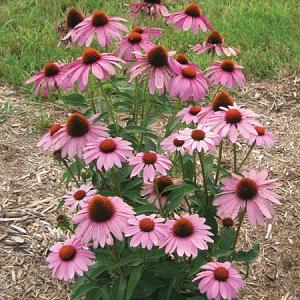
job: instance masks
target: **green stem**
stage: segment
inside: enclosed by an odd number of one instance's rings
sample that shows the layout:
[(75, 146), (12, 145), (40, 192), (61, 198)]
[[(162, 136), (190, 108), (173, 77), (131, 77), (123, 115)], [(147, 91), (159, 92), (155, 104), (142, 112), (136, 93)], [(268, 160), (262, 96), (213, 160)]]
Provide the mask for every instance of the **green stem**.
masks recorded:
[(61, 158), (61, 160), (68, 171), (72, 177), (78, 187), (80, 187), (80, 185), (78, 181), (73, 173), (65, 159)]
[(246, 161), (253, 149), (256, 143), (255, 141), (250, 147), (247, 153), (241, 163), (238, 169), (238, 171), (240, 170)]
[(219, 146), (219, 152), (218, 161), (216, 174), (215, 179), (215, 185), (217, 185), (219, 178), (221, 163), (223, 148), (223, 140), (222, 140)]
[(246, 213), (247, 207), (247, 202), (245, 206), (245, 207), (242, 213), (242, 214), (239, 219), (239, 222), (236, 233), (233, 245), (233, 250), (235, 250), (236, 246), (236, 245), (238, 241), (239, 236), (241, 227)]
[[(144, 95), (144, 99), (146, 99), (146, 100), (143, 104), (142, 110), (141, 121), (141, 127), (143, 128), (145, 125), (146, 116), (146, 112), (149, 100), (149, 98), (146, 94), (147, 87), (147, 83), (145, 80)], [(138, 148), (140, 152), (141, 150), (143, 145), (144, 133), (145, 132), (142, 132), (140, 138), (139, 146)]]
[(109, 189), (111, 189), (111, 188), (108, 184), (101, 170), (98, 170), (96, 166), (97, 174), (99, 174), (104, 185)]
[(193, 153), (193, 157), (194, 171), (194, 182), (196, 185), (197, 181), (197, 177), (196, 164), (196, 151), (195, 149)]
[(199, 157), (201, 168), (203, 180), (203, 185), (205, 193), (205, 198), (206, 208), (206, 212), (208, 208), (208, 198), (209, 200), (208, 192), (206, 176), (205, 172), (204, 159), (204, 154), (203, 150), (199, 153)]
[(94, 91), (92, 91), (92, 87), (90, 87), (90, 95), (91, 105), (94, 113), (98, 113), (97, 112), (94, 100)]
[(135, 80), (135, 96), (133, 104), (133, 111), (134, 109), (133, 116), (134, 121), (137, 125), (138, 119), (138, 93), (139, 85), (137, 77)]
[[(182, 175), (183, 183), (185, 179), (184, 172), (184, 168), (183, 159), (180, 153), (181, 152), (178, 152), (179, 158), (180, 163), (182, 171)], [(188, 208), (190, 214), (192, 213), (191, 206), (186, 196), (184, 196), (184, 198)]]
[(115, 172), (114, 168), (111, 169), (112, 173), (112, 179), (114, 183), (114, 185), (117, 191), (117, 195), (120, 196), (121, 196), (120, 187), (118, 181), (118, 179)]
[(236, 175), (237, 171), (237, 154), (236, 143), (233, 143), (233, 150), (234, 164), (234, 172)]
[(89, 282), (101, 288), (102, 288), (102, 285), (99, 284), (101, 283), (99, 283), (88, 275), (87, 274), (86, 272), (84, 275), (88, 280)]
[(161, 197), (158, 187), (157, 183), (154, 179), (154, 185), (156, 196), (158, 200), (159, 204), (160, 213), (163, 218), (164, 215), (164, 211), (161, 201)]
[(101, 81), (99, 81), (101, 91), (104, 98), (108, 106), (112, 119), (116, 129), (118, 136), (120, 133), (119, 126), (117, 121), (116, 114), (116, 113), (112, 104), (110, 98), (107, 94), (104, 89)]
[(211, 99), (212, 101), (214, 99), (217, 94), (220, 90), (222, 86), (220, 85)]

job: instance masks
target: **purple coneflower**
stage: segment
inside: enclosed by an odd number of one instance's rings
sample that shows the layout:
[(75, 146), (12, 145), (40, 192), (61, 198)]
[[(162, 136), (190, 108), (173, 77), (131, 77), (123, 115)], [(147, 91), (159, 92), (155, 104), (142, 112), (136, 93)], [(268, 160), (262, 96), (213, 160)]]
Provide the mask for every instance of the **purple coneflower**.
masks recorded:
[(165, 151), (170, 154), (177, 152), (182, 156), (185, 154), (185, 150), (184, 145), (185, 141), (179, 139), (179, 134), (177, 133), (173, 133), (173, 134), (166, 138), (161, 142), (161, 148)]
[(135, 17), (139, 15), (141, 12), (145, 12), (148, 15), (154, 18), (156, 18), (160, 15), (165, 16), (169, 13), (165, 5), (162, 4), (162, 0), (145, 0), (143, 1), (134, 3), (130, 3), (128, 4), (129, 8), (129, 12)]
[(157, 172), (162, 175), (166, 176), (168, 170), (170, 170), (172, 163), (169, 158), (168, 158), (153, 151), (149, 151), (142, 153), (144, 152), (139, 153), (132, 157), (128, 158), (129, 163), (133, 168), (130, 177), (134, 177), (142, 172), (143, 176), (144, 183), (149, 182), (153, 182), (155, 177), (155, 173)]
[(224, 40), (219, 32), (214, 30), (209, 35), (206, 41), (198, 44), (192, 47), (192, 50), (197, 53), (200, 54), (207, 52), (209, 53), (213, 51), (218, 56), (220, 56), (224, 54), (227, 56), (236, 56), (238, 51), (238, 50), (225, 44), (224, 45)]
[(63, 79), (68, 82), (70, 86), (74, 85), (77, 80), (78, 82), (78, 86), (80, 91), (84, 91), (87, 86), (90, 72), (97, 78), (107, 80), (116, 73), (114, 67), (122, 68), (119, 63), (123, 61), (116, 56), (110, 53), (101, 53), (97, 50), (93, 48), (86, 48), (83, 52), (81, 57), (67, 65), (65, 73)]
[(160, 95), (163, 93), (165, 89), (169, 91), (171, 80), (175, 74), (173, 68), (174, 64), (173, 60), (171, 56), (175, 54), (175, 52), (168, 52), (164, 47), (160, 46), (153, 46), (150, 50), (145, 53), (147, 54), (137, 53), (139, 57), (138, 57), (136, 62), (132, 64), (129, 70), (130, 77), (130, 81), (137, 77), (140, 77), (140, 82), (145, 76), (149, 77), (149, 82), (148, 84), (151, 95), (155, 93), (156, 89)]
[(243, 67), (234, 63), (231, 59), (227, 59), (223, 61), (217, 61), (213, 63), (211, 67), (207, 68), (205, 75), (209, 78), (212, 83), (216, 84), (220, 84), (224, 86), (226, 86), (232, 90), (233, 90), (235, 86), (239, 86), (240, 87), (244, 86), (244, 85), (246, 81), (244, 75), (242, 71)]
[(52, 270), (53, 277), (60, 279), (60, 280), (69, 281), (74, 278), (75, 274), (82, 276), (84, 272), (88, 271), (88, 267), (94, 263), (95, 257), (94, 253), (88, 250), (84, 244), (73, 236), (69, 239), (64, 242), (59, 242), (50, 248), (50, 253), (47, 257), (46, 260)]
[(114, 138), (110, 137), (104, 138), (106, 137), (100, 137), (99, 139), (89, 142), (84, 149), (83, 159), (84, 159), (86, 164), (88, 164), (96, 159), (96, 165), (99, 170), (105, 169), (106, 171), (110, 169), (114, 166), (120, 168), (122, 167), (122, 163), (127, 161), (130, 156), (131, 158), (133, 148), (131, 147), (131, 143), (122, 139), (118, 137)]
[(200, 27), (203, 32), (207, 32), (207, 28), (213, 30), (213, 27), (206, 17), (203, 14), (201, 10), (197, 4), (195, 3), (191, 3), (186, 7), (184, 11), (177, 12), (173, 13), (170, 14), (165, 17), (167, 25), (168, 24), (173, 24), (175, 25), (175, 29), (184, 29), (182, 30), (187, 31), (192, 28), (193, 34), (197, 35), (199, 31)]
[(120, 31), (124, 32), (128, 32), (127, 28), (121, 23), (128, 22), (124, 19), (119, 17), (113, 17), (109, 16), (101, 10), (95, 10), (92, 16), (86, 18), (74, 28), (76, 31), (72, 38), (73, 42), (78, 44), (80, 46), (86, 45), (88, 48), (91, 44), (95, 35), (97, 36), (97, 39), (100, 46), (103, 47), (107, 46), (111, 44), (113, 39), (117, 40), (117, 41), (121, 40), (121, 36)]
[(273, 191), (278, 185), (276, 180), (267, 180), (268, 172), (266, 171), (257, 172), (253, 170), (243, 173), (243, 176), (232, 174), (232, 178), (225, 178), (221, 180), (222, 186), (220, 195), (214, 200), (213, 204), (218, 207), (218, 215), (230, 214), (233, 218), (237, 217), (240, 210), (246, 209), (249, 222), (254, 226), (257, 224), (264, 224), (266, 218), (271, 218), (274, 213), (272, 203), (280, 204), (278, 198), (280, 197)]

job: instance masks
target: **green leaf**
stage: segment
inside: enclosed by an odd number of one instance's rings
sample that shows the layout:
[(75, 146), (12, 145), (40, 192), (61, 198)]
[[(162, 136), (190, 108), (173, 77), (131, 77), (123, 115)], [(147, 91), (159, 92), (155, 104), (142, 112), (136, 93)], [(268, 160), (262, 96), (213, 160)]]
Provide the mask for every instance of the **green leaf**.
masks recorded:
[(233, 255), (233, 260), (239, 261), (242, 262), (251, 262), (254, 260), (255, 260), (259, 253), (260, 247), (258, 242), (257, 241), (249, 251), (240, 251)]
[(68, 105), (73, 106), (85, 106), (86, 104), (86, 102), (85, 97), (81, 94), (74, 93), (72, 94), (66, 95), (62, 97), (63, 102)]
[(130, 300), (133, 294), (135, 288), (140, 280), (142, 272), (142, 266), (139, 266), (132, 271), (128, 281), (127, 289), (126, 294), (125, 300)]
[(88, 292), (95, 288), (95, 285), (93, 284), (86, 283), (82, 285), (73, 290), (73, 292), (71, 296), (71, 300), (75, 300), (79, 299), (79, 297), (84, 295)]
[(126, 279), (122, 275), (120, 276), (114, 280), (112, 287), (113, 299), (115, 300), (119, 300), (124, 299), (125, 291), (126, 291), (127, 283)]
[(233, 247), (235, 236), (235, 230), (232, 228), (222, 228), (220, 232), (220, 237), (218, 243), (219, 248), (225, 250), (231, 250)]

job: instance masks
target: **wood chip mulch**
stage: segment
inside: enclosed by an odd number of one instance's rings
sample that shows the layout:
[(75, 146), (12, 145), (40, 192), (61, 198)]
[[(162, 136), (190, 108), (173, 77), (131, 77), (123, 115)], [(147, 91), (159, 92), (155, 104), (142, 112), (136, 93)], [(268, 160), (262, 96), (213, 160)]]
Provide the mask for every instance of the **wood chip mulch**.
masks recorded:
[[(64, 193), (64, 188), (59, 184), (61, 169), (53, 160), (51, 155), (37, 148), (36, 143), (42, 134), (35, 130), (36, 121), (41, 111), (40, 104), (28, 101), (9, 87), (0, 85), (0, 107), (8, 101), (12, 103), (13, 111), (8, 120), (0, 125), (0, 275), (0, 300), (30, 299), (60, 300), (69, 299), (70, 286), (53, 279), (45, 261), (45, 256), (50, 246), (55, 242), (65, 238), (64, 233), (55, 227), (56, 222), (58, 198)], [(282, 205), (275, 207), (276, 215), (266, 226), (254, 228), (245, 225), (242, 230), (242, 247), (246, 248), (256, 241), (261, 242), (261, 252), (256, 262), (251, 265), (247, 286), (241, 295), (241, 299), (289, 300), (300, 299), (300, 146), (300, 77), (287, 76), (276, 80), (267, 80), (249, 83), (236, 97), (238, 104), (243, 104), (261, 114), (263, 122), (279, 139), (272, 149), (255, 149), (246, 168), (268, 169), (271, 178), (278, 178), (281, 184), (278, 190), (282, 197)], [(48, 103), (42, 107), (53, 114), (53, 120), (62, 113)], [(228, 163), (225, 156), (223, 164)]]

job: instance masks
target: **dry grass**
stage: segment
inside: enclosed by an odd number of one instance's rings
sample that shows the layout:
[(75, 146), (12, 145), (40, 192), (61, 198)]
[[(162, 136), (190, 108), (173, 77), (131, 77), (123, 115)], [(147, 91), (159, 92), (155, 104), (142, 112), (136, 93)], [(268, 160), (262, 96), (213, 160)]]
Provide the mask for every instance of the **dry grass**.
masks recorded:
[[(53, 242), (64, 238), (63, 233), (55, 228), (55, 220), (57, 199), (63, 192), (58, 179), (62, 170), (55, 164), (50, 156), (37, 149), (35, 145), (40, 135), (34, 132), (36, 104), (27, 101), (7, 87), (0, 87), (0, 105), (9, 100), (13, 101), (14, 115), (4, 123), (0, 132), (0, 187), (1, 195), (0, 218), (0, 300), (21, 299), (68, 299), (69, 286), (52, 279), (44, 259), (49, 247)], [(291, 300), (300, 298), (300, 239), (299, 235), (300, 221), (300, 165), (299, 161), (300, 151), (300, 125), (299, 78), (287, 77), (274, 81), (264, 81), (249, 84), (237, 97), (238, 104), (245, 104), (262, 114), (264, 123), (278, 136), (278, 142), (275, 147), (267, 151), (259, 149), (252, 154), (249, 166), (259, 169), (268, 168), (272, 177), (276, 177), (282, 182), (278, 192), (282, 195), (282, 206), (276, 208), (277, 214), (265, 227), (256, 228), (244, 227), (242, 231), (244, 236), (244, 246), (246, 247), (258, 239), (261, 243), (261, 252), (258, 259), (251, 267), (247, 287), (243, 293), (242, 299)], [(51, 105), (46, 106), (52, 114), (54, 110)], [(226, 158), (223, 163), (228, 165)]]

